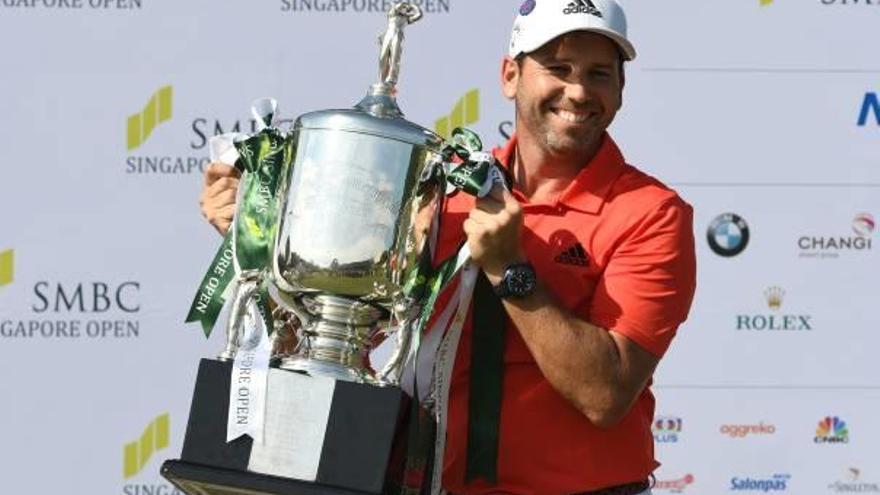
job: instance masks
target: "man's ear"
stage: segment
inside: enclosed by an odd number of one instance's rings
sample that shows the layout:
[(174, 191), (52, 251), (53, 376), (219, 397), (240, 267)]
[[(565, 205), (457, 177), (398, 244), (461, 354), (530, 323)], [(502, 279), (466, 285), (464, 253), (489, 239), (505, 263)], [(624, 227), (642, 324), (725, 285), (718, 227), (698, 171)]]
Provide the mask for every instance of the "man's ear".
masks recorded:
[(506, 98), (511, 100), (515, 98), (521, 68), (519, 62), (506, 55), (502, 61), (501, 72), (502, 93)]

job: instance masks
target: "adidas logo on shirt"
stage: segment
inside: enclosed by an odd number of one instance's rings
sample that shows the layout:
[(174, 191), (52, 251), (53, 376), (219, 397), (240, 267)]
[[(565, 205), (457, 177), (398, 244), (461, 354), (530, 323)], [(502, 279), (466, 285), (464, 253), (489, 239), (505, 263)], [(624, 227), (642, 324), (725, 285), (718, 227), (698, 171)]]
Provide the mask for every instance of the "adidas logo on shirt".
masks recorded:
[(563, 10), (563, 14), (590, 14), (602, 18), (603, 15), (591, 0), (577, 0), (569, 2), (568, 6)]
[(563, 264), (585, 267), (589, 266), (589, 257), (582, 245), (578, 243), (562, 253), (555, 258), (555, 262)]

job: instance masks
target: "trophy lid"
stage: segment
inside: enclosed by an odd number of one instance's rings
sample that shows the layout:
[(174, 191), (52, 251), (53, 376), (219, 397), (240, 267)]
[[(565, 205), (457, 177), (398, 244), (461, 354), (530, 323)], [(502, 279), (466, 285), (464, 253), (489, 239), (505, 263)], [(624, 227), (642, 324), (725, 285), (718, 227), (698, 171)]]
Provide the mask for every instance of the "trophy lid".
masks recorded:
[(344, 131), (373, 135), (397, 140), (416, 145), (437, 146), (442, 142), (441, 138), (432, 132), (405, 119), (396, 101), (396, 85), (398, 81), (404, 36), (404, 27), (422, 18), (422, 12), (418, 6), (407, 1), (394, 3), (388, 13), (388, 25), (384, 34), (380, 37), (379, 82), (371, 86), (367, 94), (353, 109), (341, 110), (326, 110), (309, 113), (301, 116), (297, 122), (296, 127), (302, 129), (320, 129)]

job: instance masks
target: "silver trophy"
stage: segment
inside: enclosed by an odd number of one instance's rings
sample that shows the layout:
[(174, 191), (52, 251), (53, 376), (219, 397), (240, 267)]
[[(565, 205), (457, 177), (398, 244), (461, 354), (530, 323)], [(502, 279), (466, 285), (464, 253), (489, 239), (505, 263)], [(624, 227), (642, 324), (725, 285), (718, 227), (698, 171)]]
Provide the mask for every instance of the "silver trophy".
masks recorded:
[[(294, 124), (295, 159), (283, 173), (278, 195), (282, 202), (273, 261), (274, 299), (301, 319), (297, 351), (281, 360), (280, 368), (347, 381), (378, 384), (396, 383), (411, 341), (409, 329), (419, 304), (405, 295), (403, 285), (416, 268), (431, 226), (423, 212), (435, 209), (440, 194), (416, 194), (422, 175), (440, 161), (441, 138), (428, 130), (404, 119), (395, 98), (405, 27), (422, 16), (418, 6), (400, 1), (389, 10), (387, 30), (380, 39), (379, 82), (371, 86), (365, 98), (352, 109), (319, 111), (302, 115)], [(379, 332), (396, 329), (396, 348), (387, 366), (378, 374), (371, 372), (366, 360)]]

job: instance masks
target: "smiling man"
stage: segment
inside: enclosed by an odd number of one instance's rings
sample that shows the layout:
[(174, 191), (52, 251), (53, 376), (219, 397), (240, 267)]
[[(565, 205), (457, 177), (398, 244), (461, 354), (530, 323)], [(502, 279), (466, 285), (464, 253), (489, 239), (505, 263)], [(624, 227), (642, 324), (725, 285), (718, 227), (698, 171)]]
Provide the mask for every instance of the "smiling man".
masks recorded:
[[(672, 190), (627, 163), (607, 130), (622, 105), (625, 62), (635, 58), (635, 49), (627, 39), (625, 14), (616, 0), (527, 0), (520, 8), (512, 32), (509, 52), (501, 64), (502, 93), (516, 104), (516, 135), (494, 155), (512, 178), (513, 189), (479, 200), (461, 193), (446, 197), (435, 259), (436, 263), (454, 255), (465, 241), (482, 271), (451, 373), (442, 484), (449, 493), (460, 495), (504, 494), (527, 495), (631, 495), (651, 493), (648, 481), (656, 466), (651, 429), (655, 402), (649, 387), (654, 370), (689, 311), (695, 288), (695, 262), (691, 207)], [(202, 213), (222, 232), (232, 219), (237, 181), (232, 168), (214, 164), (208, 171), (202, 197)], [(441, 312), (453, 292), (441, 295), (435, 314)]]
[[(443, 479), (443, 487), (455, 494), (649, 494), (648, 480), (656, 466), (651, 429), (655, 403), (649, 387), (654, 370), (689, 311), (695, 288), (695, 262), (691, 207), (660, 182), (627, 164), (607, 129), (622, 105), (624, 62), (635, 58), (635, 49), (627, 39), (625, 13), (615, 0), (528, 0), (520, 7), (501, 72), (502, 91), (516, 106), (516, 135), (495, 156), (513, 179), (513, 189), (478, 201), (461, 193), (446, 200), (437, 259), (445, 259), (464, 241), (484, 273), (483, 282), (502, 301), (503, 311), (492, 312), (492, 302), (477, 290), (470, 320), (465, 325), (452, 374)], [(500, 353), (500, 374), (486, 368), (493, 353)], [(494, 385), (473, 378), (480, 373), (502, 376)], [(489, 344), (500, 331), (500, 345)]]

